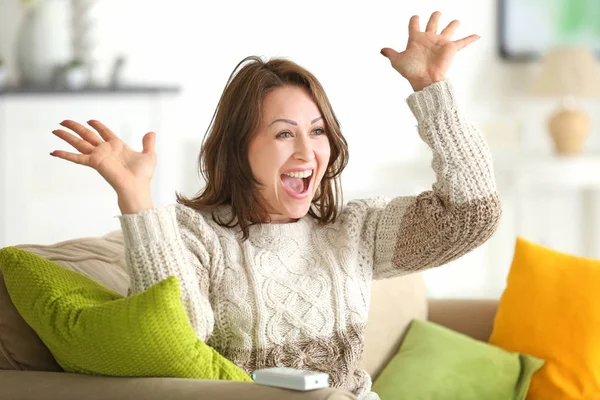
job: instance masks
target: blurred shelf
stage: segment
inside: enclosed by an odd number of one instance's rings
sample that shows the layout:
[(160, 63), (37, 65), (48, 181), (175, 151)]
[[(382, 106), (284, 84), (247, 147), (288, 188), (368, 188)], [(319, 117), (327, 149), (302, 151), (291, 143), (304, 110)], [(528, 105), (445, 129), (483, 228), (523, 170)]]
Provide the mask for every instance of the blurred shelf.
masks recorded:
[(110, 95), (127, 94), (175, 94), (181, 91), (180, 86), (156, 86), (134, 85), (129, 86), (125, 85), (116, 87), (109, 86), (103, 87), (88, 87), (76, 90), (64, 87), (42, 86), (9, 86), (0, 89), (0, 97), (6, 96), (55, 95), (87, 95), (106, 94)]
[[(496, 178), (500, 187), (514, 186), (549, 187), (558, 187), (578, 189), (600, 189), (600, 154), (586, 154), (578, 156), (561, 156), (528, 154), (493, 154), (493, 161)], [(377, 189), (392, 182), (397, 182), (401, 184), (434, 183), (435, 177), (430, 160), (421, 159), (417, 161), (392, 163), (379, 167), (373, 180), (374, 185)]]
[(528, 155), (494, 156), (494, 167), (499, 180), (510, 179), (513, 184), (524, 186), (541, 186), (550, 187), (555, 186), (585, 189), (600, 188), (600, 155), (588, 154), (577, 156)]

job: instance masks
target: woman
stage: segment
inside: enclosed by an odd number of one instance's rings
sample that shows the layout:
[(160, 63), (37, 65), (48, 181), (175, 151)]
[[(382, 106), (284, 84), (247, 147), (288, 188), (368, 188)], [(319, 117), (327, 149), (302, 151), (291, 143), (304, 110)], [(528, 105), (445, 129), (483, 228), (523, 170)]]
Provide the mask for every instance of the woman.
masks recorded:
[(475, 34), (457, 41), (450, 40), (459, 23), (455, 20), (438, 34), (439, 11), (431, 15), (424, 32), (420, 31), (418, 16), (410, 18), (408, 46), (401, 54), (387, 47), (381, 52), (416, 91), (406, 100), (417, 120), (420, 137), (432, 148), (436, 181), (432, 189), (416, 196), (356, 201), (341, 208), (339, 177), (347, 162), (348, 148), (323, 88), (312, 74), (291, 61), (276, 59), (265, 62), (253, 56), (243, 60), (230, 77), (218, 105), (199, 159), (208, 185), (191, 200), (178, 195), (178, 204), (154, 209), (150, 195), (150, 183), (156, 161), (153, 132), (144, 135), (142, 152), (135, 152), (99, 121), (88, 121), (94, 131), (71, 120), (61, 123), (80, 137), (61, 129), (53, 132), (80, 152), (53, 151), (52, 155), (96, 169), (117, 192), (132, 294), (138, 293), (174, 274), (181, 282), (183, 304), (197, 336), (249, 373), (262, 368), (280, 366), (328, 372), (332, 386), (348, 389), (363, 399), (376, 399), (368, 374), (358, 366), (363, 350), (363, 333), (367, 320), (371, 280), (392, 277), (442, 265), (483, 244), (495, 230), (501, 214), (488, 148), (475, 128), (463, 119), (445, 75), (456, 52), (478, 39)]

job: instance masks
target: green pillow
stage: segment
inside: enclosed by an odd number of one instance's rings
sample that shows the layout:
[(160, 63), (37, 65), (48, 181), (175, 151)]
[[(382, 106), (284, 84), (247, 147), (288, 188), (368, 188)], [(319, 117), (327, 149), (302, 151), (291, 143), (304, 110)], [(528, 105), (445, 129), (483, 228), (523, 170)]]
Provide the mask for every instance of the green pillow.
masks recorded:
[(417, 320), (413, 320), (398, 352), (384, 369), (373, 385), (373, 390), (379, 394), (382, 400), (404, 399), (417, 400), (442, 399), (481, 400), (520, 400), (525, 399), (532, 376), (545, 362), (532, 356), (508, 352), (498, 347), (474, 339), (431, 322)]
[(18, 311), (27, 323), (34, 329), (65, 371), (86, 374), (120, 376), (171, 377), (223, 380), (252, 381), (245, 372), (197, 338), (181, 303), (179, 282), (174, 275), (154, 285), (144, 292), (128, 297), (124, 297), (87, 277), (27, 251), (12, 247), (0, 249), (0, 265), (9, 294)]

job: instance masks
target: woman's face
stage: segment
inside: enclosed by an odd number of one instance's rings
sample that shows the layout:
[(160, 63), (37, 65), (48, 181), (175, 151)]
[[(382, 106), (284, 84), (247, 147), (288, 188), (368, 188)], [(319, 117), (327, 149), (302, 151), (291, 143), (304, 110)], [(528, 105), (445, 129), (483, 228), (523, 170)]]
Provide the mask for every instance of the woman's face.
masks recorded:
[(330, 156), (330, 145), (325, 129), (325, 122), (318, 107), (306, 89), (293, 86), (285, 86), (271, 91), (263, 100), (263, 117), (259, 127), (253, 135), (249, 148), (249, 161), (254, 177), (263, 185), (258, 188), (266, 203), (268, 212), (272, 222), (291, 222), (306, 215), (316, 191), (327, 168)]

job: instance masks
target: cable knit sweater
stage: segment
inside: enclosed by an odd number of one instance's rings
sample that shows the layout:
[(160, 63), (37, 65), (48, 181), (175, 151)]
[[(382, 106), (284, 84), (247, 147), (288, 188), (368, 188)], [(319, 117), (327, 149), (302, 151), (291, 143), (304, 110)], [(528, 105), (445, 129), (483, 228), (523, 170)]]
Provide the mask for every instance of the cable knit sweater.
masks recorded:
[[(331, 386), (351, 390), (361, 399), (378, 399), (371, 390), (371, 378), (358, 365), (363, 353), (363, 334), (367, 321), (371, 281), (415, 272), (442, 265), (461, 256), (485, 242), (494, 232), (501, 214), (489, 151), (478, 131), (461, 116), (450, 84), (443, 80), (409, 96), (407, 102), (417, 120), (419, 136), (432, 148), (436, 180), (431, 190), (417, 195), (392, 199), (376, 198), (351, 202), (346, 205), (335, 223), (321, 226), (309, 216), (288, 224), (260, 224), (251, 226), (249, 240), (242, 241), (236, 229), (220, 227), (210, 215), (179, 205), (146, 210), (136, 214), (119, 216), (125, 240), (127, 266), (131, 281), (130, 294), (139, 293), (169, 276), (176, 275), (181, 283), (183, 303), (196, 335), (247, 372), (266, 367), (283, 366), (328, 372)], [(231, 211), (225, 205), (216, 212), (226, 215)]]

